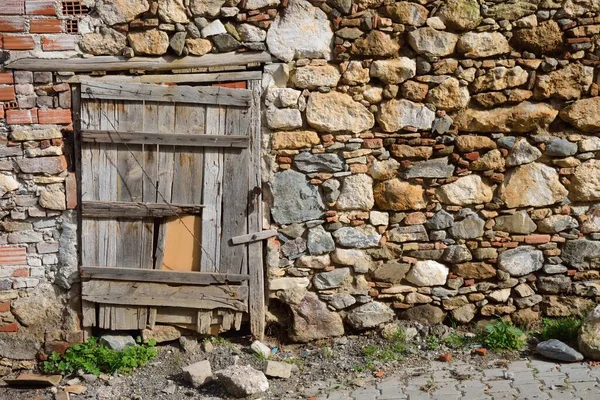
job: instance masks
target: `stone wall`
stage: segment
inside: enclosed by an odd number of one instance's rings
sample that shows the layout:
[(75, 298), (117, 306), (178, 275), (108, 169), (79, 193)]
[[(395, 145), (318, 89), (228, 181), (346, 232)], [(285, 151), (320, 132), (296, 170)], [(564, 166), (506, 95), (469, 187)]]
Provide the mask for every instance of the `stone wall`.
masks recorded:
[[(600, 7), (594, 0), (436, 1), (328, 0), (130, 0), (40, 1), (8, 1), (0, 5), (1, 62), (22, 57), (59, 58), (106, 55), (145, 56), (199, 56), (212, 52), (269, 51), (275, 62), (264, 67), (264, 134), (265, 228), (278, 229), (280, 234), (266, 243), (266, 270), (272, 322), (282, 321), (281, 304), (291, 312), (290, 337), (301, 342), (379, 326), (399, 317), (430, 323), (508, 316), (518, 323), (532, 323), (541, 317), (577, 314), (595, 303), (600, 281), (600, 144), (600, 104), (595, 66), (599, 63)], [(46, 339), (46, 352), (78, 337), (75, 243), (76, 231), (72, 209), (77, 201), (67, 138), (71, 134), (70, 92), (62, 74), (0, 71), (0, 171), (2, 216), (0, 238), (0, 333), (0, 342), (35, 350)]]

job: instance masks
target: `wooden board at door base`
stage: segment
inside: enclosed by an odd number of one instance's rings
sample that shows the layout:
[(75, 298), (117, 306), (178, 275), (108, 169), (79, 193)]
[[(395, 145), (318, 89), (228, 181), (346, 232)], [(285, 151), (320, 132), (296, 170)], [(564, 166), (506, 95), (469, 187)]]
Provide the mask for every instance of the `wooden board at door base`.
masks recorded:
[[(80, 210), (82, 229), (82, 266), (94, 266), (82, 275), (83, 326), (117, 330), (140, 329), (158, 324), (171, 324), (188, 328), (206, 334), (241, 328), (242, 321), (250, 321), (252, 333), (261, 339), (264, 328), (264, 282), (262, 262), (262, 244), (260, 240), (234, 243), (232, 238), (261, 237), (262, 207), (260, 169), (260, 80), (211, 86), (165, 86), (149, 84), (111, 82), (100, 85), (82, 83), (81, 118), (75, 125), (83, 132), (93, 132), (99, 139), (90, 142), (90, 133), (78, 134), (82, 162)], [(188, 282), (177, 281), (174, 270), (189, 273), (214, 274), (215, 278), (192, 279)], [(136, 275), (149, 280), (135, 281), (135, 269), (153, 270), (152, 274)], [(191, 226), (174, 221), (195, 219)], [(137, 210), (134, 218), (128, 218), (127, 210)], [(192, 252), (179, 246), (197, 246)], [(134, 92), (143, 96), (120, 96)], [(170, 275), (161, 280), (161, 270)], [(189, 99), (192, 94), (198, 98), (198, 103)], [(226, 277), (235, 277), (236, 281), (228, 282)], [(231, 147), (234, 142), (244, 146)]]

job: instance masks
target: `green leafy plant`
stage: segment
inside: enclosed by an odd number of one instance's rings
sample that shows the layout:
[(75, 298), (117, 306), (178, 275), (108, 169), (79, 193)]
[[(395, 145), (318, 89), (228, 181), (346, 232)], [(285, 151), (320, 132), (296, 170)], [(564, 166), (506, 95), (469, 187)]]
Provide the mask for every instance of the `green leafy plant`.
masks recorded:
[(321, 353), (324, 358), (329, 359), (337, 358), (339, 354), (338, 353), (337, 351), (332, 348), (328, 346), (324, 346), (326, 347), (321, 348)]
[(406, 339), (402, 329), (398, 328), (388, 339), (386, 342), (380, 345), (368, 345), (363, 348), (362, 352), (365, 357), (365, 364), (363, 365), (353, 367), (354, 370), (360, 372), (369, 369), (374, 369), (377, 363), (387, 363), (400, 361), (407, 350)]
[(583, 317), (571, 316), (570, 317), (550, 318), (544, 318), (542, 321), (542, 325), (540, 335), (542, 340), (556, 339), (565, 342), (576, 343), (578, 331), (583, 322)]
[(218, 336), (211, 336), (204, 339), (203, 338), (203, 343), (210, 343), (216, 346), (223, 346), (228, 347), (233, 345), (228, 339)]
[(500, 319), (494, 323), (486, 325), (485, 329), (481, 336), (481, 343), (493, 350), (500, 350), (504, 349), (511, 350), (518, 350), (522, 348), (525, 342), (524, 333), (519, 329), (507, 321)]
[(430, 350), (438, 350), (441, 344), (440, 338), (434, 335), (429, 335), (431, 336), (427, 336), (426, 341), (427, 348)]
[(141, 343), (141, 338), (137, 338), (138, 346), (127, 346), (123, 351), (117, 351), (109, 348), (103, 344), (99, 344), (96, 337), (92, 337), (84, 343), (73, 345), (62, 355), (55, 352), (43, 363), (42, 368), (45, 373), (51, 373), (70, 374), (79, 370), (96, 375), (103, 373), (107, 373), (111, 374), (115, 372), (124, 373), (128, 373), (137, 368), (146, 364), (157, 355), (156, 343), (152, 340), (147, 344)]

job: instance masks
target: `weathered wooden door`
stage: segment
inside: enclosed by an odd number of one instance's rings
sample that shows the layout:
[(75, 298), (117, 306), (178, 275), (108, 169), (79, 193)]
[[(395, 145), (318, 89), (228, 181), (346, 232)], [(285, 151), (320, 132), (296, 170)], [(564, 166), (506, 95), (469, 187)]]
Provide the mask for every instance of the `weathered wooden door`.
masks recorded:
[(116, 330), (141, 329), (159, 323), (168, 323), (196, 329), (200, 333), (215, 333), (239, 327), (249, 313), (253, 334), (260, 336), (264, 328), (262, 254), (261, 242), (244, 240), (250, 235), (261, 231), (261, 210), (259, 154), (260, 144), (259, 81), (248, 81), (249, 89), (208, 86), (173, 86), (98, 82), (89, 80), (80, 85), (80, 112), (78, 128), (80, 151), (81, 270), (84, 325)]

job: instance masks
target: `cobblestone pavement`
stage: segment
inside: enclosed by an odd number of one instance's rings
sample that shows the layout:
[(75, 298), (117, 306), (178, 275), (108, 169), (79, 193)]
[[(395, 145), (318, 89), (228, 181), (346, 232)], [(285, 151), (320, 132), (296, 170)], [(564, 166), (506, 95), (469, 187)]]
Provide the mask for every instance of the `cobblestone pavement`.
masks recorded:
[(508, 399), (516, 399), (525, 400), (529, 399), (600, 400), (600, 367), (592, 367), (585, 363), (561, 364), (539, 360), (521, 360), (505, 364), (491, 363), (486, 369), (477, 369), (466, 362), (432, 362), (421, 368), (407, 368), (396, 375), (367, 383), (362, 388), (345, 390), (336, 388), (334, 382), (320, 381), (303, 393), (308, 397), (314, 397), (318, 400), (410, 400), (433, 399), (447, 400), (464, 399), (474, 400), (487, 399), (493, 400)]

